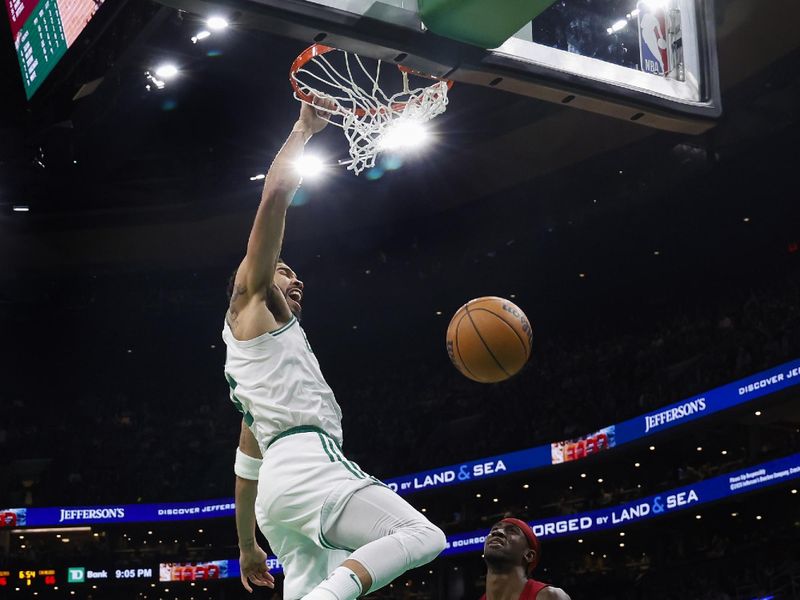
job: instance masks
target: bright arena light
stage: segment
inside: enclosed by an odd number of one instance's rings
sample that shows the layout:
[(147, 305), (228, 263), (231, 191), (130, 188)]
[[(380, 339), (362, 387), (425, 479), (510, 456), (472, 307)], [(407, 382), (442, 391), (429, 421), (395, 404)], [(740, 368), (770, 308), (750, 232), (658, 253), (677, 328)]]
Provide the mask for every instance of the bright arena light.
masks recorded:
[(317, 156), (309, 154), (305, 154), (296, 162), (296, 166), (302, 177), (314, 178), (320, 174), (324, 169), (324, 162)]
[(612, 32), (617, 32), (627, 27), (628, 24), (627, 20), (620, 20), (616, 22), (610, 28)]
[(166, 63), (157, 67), (154, 73), (158, 78), (166, 80), (175, 77), (178, 73), (178, 68), (174, 64)]
[(218, 16), (214, 16), (209, 18), (206, 22), (206, 24), (210, 29), (215, 30), (220, 30), (224, 29), (229, 26), (227, 20), (223, 18)]
[(381, 138), (380, 145), (381, 150), (398, 150), (422, 147), (429, 139), (429, 133), (426, 127), (420, 123), (406, 120), (393, 123), (386, 131)]
[(206, 30), (201, 30), (203, 31), (200, 31), (194, 36), (191, 39), (192, 42), (195, 43), (198, 41), (208, 38), (211, 34), (210, 32)]

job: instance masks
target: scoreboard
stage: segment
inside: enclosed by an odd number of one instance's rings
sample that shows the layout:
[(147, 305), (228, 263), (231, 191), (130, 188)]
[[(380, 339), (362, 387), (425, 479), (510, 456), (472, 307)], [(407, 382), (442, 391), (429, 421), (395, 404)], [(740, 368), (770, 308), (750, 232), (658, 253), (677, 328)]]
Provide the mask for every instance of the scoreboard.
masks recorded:
[(5, 0), (12, 35), (23, 80), (26, 96), (30, 99), (86, 26), (104, 0)]
[(29, 588), (36, 589), (52, 587), (58, 583), (56, 569), (16, 569), (14, 570), (0, 570), (0, 589), (7, 588)]

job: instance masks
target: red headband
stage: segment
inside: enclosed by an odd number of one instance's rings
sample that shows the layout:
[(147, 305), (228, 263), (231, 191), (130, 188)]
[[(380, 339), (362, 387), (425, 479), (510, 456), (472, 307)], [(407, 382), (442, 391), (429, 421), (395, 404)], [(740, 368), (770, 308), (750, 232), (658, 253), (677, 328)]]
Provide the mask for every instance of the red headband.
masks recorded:
[(540, 545), (538, 539), (529, 525), (523, 521), (519, 519), (509, 517), (501, 520), (501, 521), (515, 525), (521, 530), (527, 539), (529, 544), (529, 547), (535, 551), (535, 556), (533, 561), (529, 563), (528, 570), (529, 575), (533, 571), (538, 564), (540, 557)]

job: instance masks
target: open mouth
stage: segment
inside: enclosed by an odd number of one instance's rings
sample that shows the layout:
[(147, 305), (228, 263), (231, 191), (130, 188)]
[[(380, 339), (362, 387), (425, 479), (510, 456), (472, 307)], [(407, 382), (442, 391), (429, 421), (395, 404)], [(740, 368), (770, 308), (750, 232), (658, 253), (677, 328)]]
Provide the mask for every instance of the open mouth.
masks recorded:
[(489, 546), (496, 545), (503, 545), (505, 541), (500, 538), (492, 538), (492, 539), (488, 541), (487, 545)]
[(299, 304), (302, 300), (302, 292), (299, 288), (295, 288), (287, 291), (287, 297), (291, 299)]

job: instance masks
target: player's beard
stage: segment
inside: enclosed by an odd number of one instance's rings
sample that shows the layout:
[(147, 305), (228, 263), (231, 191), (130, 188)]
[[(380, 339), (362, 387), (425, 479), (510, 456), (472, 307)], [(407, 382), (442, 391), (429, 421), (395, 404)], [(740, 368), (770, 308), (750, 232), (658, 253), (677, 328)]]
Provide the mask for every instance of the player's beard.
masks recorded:
[(296, 301), (292, 300), (287, 297), (287, 303), (292, 313), (299, 322), (302, 320), (302, 306), (298, 303)]

